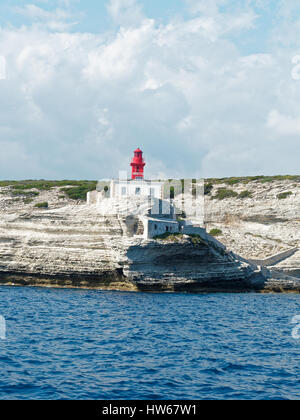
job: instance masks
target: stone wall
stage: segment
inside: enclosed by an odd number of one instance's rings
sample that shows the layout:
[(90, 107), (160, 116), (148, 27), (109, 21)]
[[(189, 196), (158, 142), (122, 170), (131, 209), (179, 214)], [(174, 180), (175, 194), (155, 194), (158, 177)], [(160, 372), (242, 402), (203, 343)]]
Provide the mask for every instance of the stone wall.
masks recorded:
[(172, 233), (178, 233), (179, 231), (179, 226), (178, 222), (173, 220), (167, 219), (156, 219), (144, 218), (144, 224), (145, 228), (144, 232), (144, 236), (146, 239), (150, 239), (156, 236), (158, 236), (167, 233), (167, 232)]
[(298, 251), (298, 248), (294, 248), (287, 251), (282, 252), (265, 259), (249, 259), (248, 261), (256, 265), (261, 266), (273, 266), (283, 261), (288, 258), (294, 254)]

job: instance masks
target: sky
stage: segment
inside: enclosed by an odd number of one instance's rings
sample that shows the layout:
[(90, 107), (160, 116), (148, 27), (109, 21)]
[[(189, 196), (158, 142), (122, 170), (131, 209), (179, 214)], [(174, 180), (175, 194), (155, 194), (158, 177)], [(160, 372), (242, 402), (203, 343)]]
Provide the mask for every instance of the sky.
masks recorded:
[(300, 174), (300, 4), (297, 0), (0, 0), (0, 179), (97, 179), (117, 177), (120, 170), (128, 170), (134, 148), (142, 147), (146, 161), (146, 177), (160, 179), (166, 178), (243, 176), (252, 175)]

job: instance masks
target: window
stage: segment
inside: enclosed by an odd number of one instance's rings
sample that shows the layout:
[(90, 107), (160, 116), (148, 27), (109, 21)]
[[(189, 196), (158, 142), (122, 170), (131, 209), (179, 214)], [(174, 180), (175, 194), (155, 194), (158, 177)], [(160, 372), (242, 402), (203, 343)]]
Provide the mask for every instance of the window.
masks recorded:
[(127, 194), (127, 188), (126, 187), (122, 187), (121, 191), (121, 195), (123, 196)]
[(155, 196), (155, 189), (154, 188), (150, 188), (150, 196), (153, 197)]
[(167, 225), (166, 227), (166, 232), (170, 231), (169, 230), (169, 227)]
[(139, 188), (136, 188), (135, 194), (137, 195), (141, 195), (141, 188), (137, 187)]
[(157, 225), (155, 223), (154, 228), (156, 231), (157, 229)]

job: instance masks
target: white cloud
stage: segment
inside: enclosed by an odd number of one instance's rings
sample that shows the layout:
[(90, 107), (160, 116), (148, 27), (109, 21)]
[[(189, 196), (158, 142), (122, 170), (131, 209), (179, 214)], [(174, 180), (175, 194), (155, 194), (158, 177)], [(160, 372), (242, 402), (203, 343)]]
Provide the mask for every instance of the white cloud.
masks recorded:
[(245, 8), (220, 12), (220, 2), (193, 2), (197, 7), (188, 19), (170, 19), (165, 25), (144, 17), (138, 2), (132, 1), (111, 1), (109, 5), (110, 14), (121, 27), (107, 34), (72, 33), (49, 30), (49, 22), (69, 23), (68, 12), (44, 12), (36, 8), (24, 9), (38, 22), (48, 23), (18, 28), (0, 29), (0, 52), (6, 59), (7, 80), (0, 80), (0, 136), (1, 154), (0, 177), (5, 178), (13, 177), (30, 178), (97, 178), (117, 176), (119, 169), (127, 169), (133, 148), (140, 146), (145, 150), (147, 162), (147, 175), (155, 177), (217, 176), (298, 171), (299, 145), (294, 136), (300, 132), (300, 121), (296, 113), (300, 97), (300, 83), (291, 78), (291, 56), (299, 53), (293, 48), (270, 48), (268, 53), (242, 54), (235, 41), (235, 33), (240, 40), (240, 34), (255, 25), (257, 11)]
[(140, 64), (140, 59), (145, 53), (153, 35), (154, 31), (154, 26), (153, 21), (149, 20), (150, 21), (144, 21), (144, 24), (138, 28), (124, 29), (122, 28), (114, 40), (107, 44), (101, 46), (97, 49), (90, 52), (89, 57), (89, 65), (83, 70), (86, 75), (93, 80), (105, 79), (118, 80), (122, 79), (125, 80), (132, 75)]
[(109, 13), (113, 19), (115, 23), (122, 25), (134, 25), (139, 23), (143, 18), (142, 8), (140, 4), (139, 4), (137, 0), (109, 0), (107, 7)]
[(269, 114), (268, 116), (267, 125), (281, 135), (299, 135), (300, 133), (300, 116), (296, 117), (292, 117), (288, 115), (284, 115), (282, 114), (277, 110), (272, 110)]
[[(57, 31), (66, 31), (77, 23), (69, 20), (73, 19), (73, 15), (66, 9), (57, 8), (53, 11), (48, 11), (44, 9), (33, 4), (28, 4), (22, 7), (15, 7), (14, 10), (17, 13), (31, 19), (35, 22), (37, 22), (44, 27), (47, 26), (50, 30)], [(69, 5), (68, 1), (65, 5)]]

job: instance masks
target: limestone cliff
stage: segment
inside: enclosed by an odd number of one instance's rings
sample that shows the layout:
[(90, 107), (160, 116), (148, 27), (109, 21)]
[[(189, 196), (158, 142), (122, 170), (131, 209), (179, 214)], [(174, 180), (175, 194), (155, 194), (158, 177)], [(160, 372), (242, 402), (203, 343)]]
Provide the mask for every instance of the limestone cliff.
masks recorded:
[[(244, 283), (255, 271), (245, 263), (234, 261), (230, 255), (214, 248), (201, 240), (196, 242), (187, 236), (180, 238), (175, 242), (162, 240), (158, 241), (147, 241), (138, 235), (134, 237), (128, 236), (126, 217), (122, 215), (101, 217), (95, 208), (81, 205), (77, 206), (68, 205), (58, 209), (7, 212), (1, 215), (0, 230), (0, 282), (6, 284), (54, 285), (63, 286), (96, 287), (115, 289), (136, 290), (188, 290), (197, 289), (200, 284), (205, 288), (241, 288)], [(234, 281), (239, 283), (234, 286)]]
[[(233, 185), (229, 185), (225, 183), (214, 183), (210, 194), (206, 195), (205, 206), (205, 215), (207, 231), (216, 228), (222, 232), (218, 239), (227, 246), (227, 248), (248, 259), (253, 259), (261, 263), (266, 260), (266, 267), (291, 275), (300, 277), (300, 176), (293, 179), (274, 179), (268, 182), (262, 180), (247, 182), (243, 180)], [(217, 199), (219, 188), (233, 191), (237, 196), (221, 200)], [(272, 264), (271, 256), (282, 253), (292, 250), (289, 257)]]
[[(166, 291), (223, 291), (300, 290), (299, 282), (294, 278), (283, 275), (279, 276), (266, 269), (262, 270), (237, 255), (241, 253), (243, 257), (265, 257), (273, 253), (274, 248), (270, 247), (266, 252), (239, 252), (252, 249), (244, 239), (256, 234), (254, 228), (251, 235), (246, 235), (245, 229), (251, 231), (251, 222), (257, 227), (257, 218), (253, 222), (242, 212), (246, 201), (225, 200), (221, 203), (216, 200), (207, 200), (207, 216), (210, 227), (221, 227), (224, 235), (219, 238), (228, 246), (228, 251), (203, 239), (182, 235), (159, 240), (145, 240), (140, 234), (141, 227), (134, 215), (128, 219), (125, 211), (111, 212), (107, 215), (102, 215), (96, 207), (86, 205), (81, 201), (75, 202), (62, 196), (59, 188), (54, 188), (49, 191), (41, 191), (39, 196), (28, 203), (24, 197), (12, 197), (11, 187), (1, 188), (0, 204), (0, 284), (57, 286), (62, 287), (82, 287), (123, 290)], [(284, 210), (272, 209), (272, 218), (286, 219), (283, 223), (288, 223), (291, 239), (287, 233), (282, 240), (282, 246), (275, 249), (282, 250), (297, 245), (297, 232), (292, 234), (292, 226), (299, 227), (299, 221), (289, 214), (285, 201)], [(270, 206), (269, 201), (264, 207), (253, 201), (252, 215), (269, 216), (271, 211), (267, 211), (266, 206)], [(275, 232), (284, 232), (284, 227), (275, 222), (268, 231), (268, 237), (273, 232), (271, 243), (277, 243)], [(42, 201), (48, 201), (49, 209), (39, 209), (33, 206)], [(231, 219), (232, 212), (238, 208), (241, 221)], [(230, 201), (225, 214), (221, 214), (220, 206)], [(300, 266), (295, 253), (293, 257), (296, 271)], [(256, 238), (261, 250), (265, 249)], [(135, 225), (135, 237), (131, 235)], [(292, 271), (289, 264), (288, 274)]]

